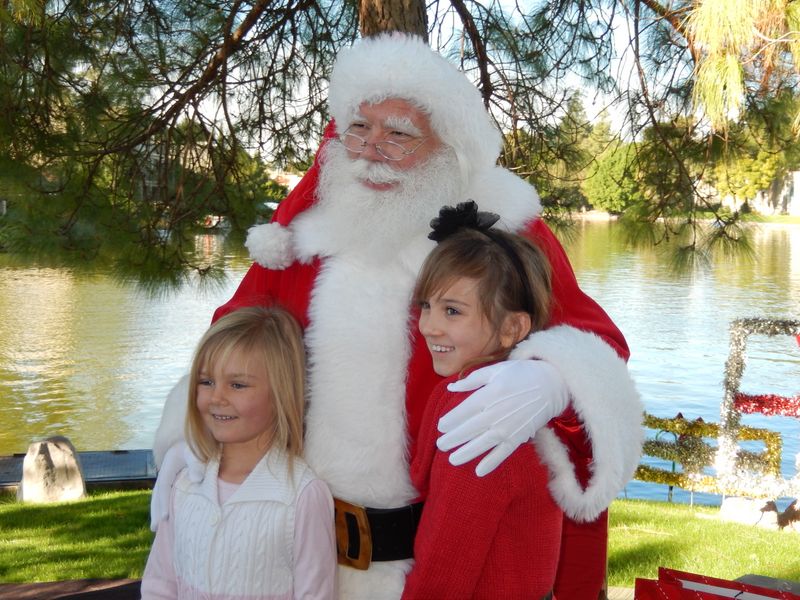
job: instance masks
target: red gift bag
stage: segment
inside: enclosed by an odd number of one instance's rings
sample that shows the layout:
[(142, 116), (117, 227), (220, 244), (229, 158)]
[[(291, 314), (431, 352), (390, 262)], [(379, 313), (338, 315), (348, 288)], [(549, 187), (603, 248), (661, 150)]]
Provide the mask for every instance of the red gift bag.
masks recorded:
[(637, 578), (635, 582), (634, 596), (635, 600), (719, 600), (719, 596), (685, 588), (680, 581), (653, 580), (641, 579)]
[(660, 567), (658, 581), (664, 584), (670, 583), (680, 585), (684, 591), (696, 593), (695, 598), (713, 600), (728, 598), (734, 598), (738, 600), (800, 600), (800, 595), (788, 591), (776, 590), (736, 581), (727, 580)]
[(682, 589), (682, 585), (678, 582), (673, 582), (653, 580), (637, 578), (635, 582), (634, 596), (635, 600), (683, 600), (681, 595)]

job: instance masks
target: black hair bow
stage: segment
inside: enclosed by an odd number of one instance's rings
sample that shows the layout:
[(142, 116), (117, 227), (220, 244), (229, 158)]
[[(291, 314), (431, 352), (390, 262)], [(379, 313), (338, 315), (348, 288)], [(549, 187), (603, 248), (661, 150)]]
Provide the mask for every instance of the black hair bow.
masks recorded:
[(429, 223), (433, 231), (428, 234), (429, 239), (440, 242), (461, 229), (473, 229), (486, 233), (501, 217), (495, 213), (478, 211), (474, 200), (459, 203), (455, 208), (448, 206), (444, 206), (439, 210), (439, 215)]

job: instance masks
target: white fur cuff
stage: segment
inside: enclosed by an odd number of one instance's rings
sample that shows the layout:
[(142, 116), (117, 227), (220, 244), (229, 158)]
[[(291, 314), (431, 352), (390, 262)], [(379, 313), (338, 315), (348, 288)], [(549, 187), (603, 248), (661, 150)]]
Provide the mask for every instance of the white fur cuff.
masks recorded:
[(265, 268), (276, 270), (285, 269), (295, 261), (295, 255), (292, 242), (292, 233), (290, 229), (277, 223), (270, 223), (250, 227), (245, 244), (252, 259)]
[(549, 467), (551, 474), (550, 489), (554, 499), (569, 517), (578, 521), (591, 521), (604, 511), (633, 476), (640, 459), (644, 436), (643, 419), (643, 407), (625, 363), (608, 344), (596, 335), (566, 326), (558, 326), (532, 335), (518, 345), (511, 358), (535, 358), (544, 360), (556, 367), (566, 381), (572, 405), (582, 423), (591, 444), (593, 460), (590, 466), (590, 480), (584, 490), (577, 478), (566, 448), (551, 429), (544, 428), (537, 433), (534, 441), (542, 459)]

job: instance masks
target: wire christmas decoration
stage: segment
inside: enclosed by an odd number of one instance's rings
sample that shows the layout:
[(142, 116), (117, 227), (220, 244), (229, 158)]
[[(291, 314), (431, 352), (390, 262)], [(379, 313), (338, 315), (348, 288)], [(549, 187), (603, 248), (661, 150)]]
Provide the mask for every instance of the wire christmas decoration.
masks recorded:
[[(732, 321), (730, 329), (730, 351), (725, 367), (724, 390), (719, 424), (706, 422), (701, 419), (687, 420), (680, 412), (673, 418), (661, 418), (645, 414), (645, 427), (674, 434), (674, 441), (668, 442), (658, 438), (645, 441), (643, 454), (673, 462), (672, 471), (641, 464), (635, 474), (636, 479), (675, 486), (690, 490), (733, 496), (756, 498), (774, 498), (800, 495), (800, 471), (789, 479), (783, 478), (780, 471), (782, 443), (780, 434), (766, 429), (745, 426), (741, 424), (741, 414), (759, 413), (769, 416), (778, 415), (800, 418), (800, 395), (786, 396), (775, 394), (745, 394), (739, 389), (746, 362), (746, 342), (750, 335), (778, 336), (783, 335), (794, 336), (800, 346), (800, 321), (751, 318)], [(764, 445), (764, 451), (748, 451), (740, 447), (741, 441), (761, 441)], [(675, 470), (675, 463), (681, 463), (681, 472)], [(709, 440), (716, 440), (716, 446), (712, 445)], [(795, 464), (800, 462), (799, 454)]]

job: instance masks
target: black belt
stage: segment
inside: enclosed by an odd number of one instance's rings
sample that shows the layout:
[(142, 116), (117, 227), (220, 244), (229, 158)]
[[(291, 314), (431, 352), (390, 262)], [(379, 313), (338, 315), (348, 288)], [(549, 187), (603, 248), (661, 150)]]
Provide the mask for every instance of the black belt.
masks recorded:
[(334, 498), (338, 563), (362, 570), (367, 569), (371, 561), (389, 561), (413, 558), (414, 537), (422, 514), (423, 502), (398, 508), (380, 509), (359, 506)]

